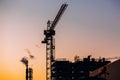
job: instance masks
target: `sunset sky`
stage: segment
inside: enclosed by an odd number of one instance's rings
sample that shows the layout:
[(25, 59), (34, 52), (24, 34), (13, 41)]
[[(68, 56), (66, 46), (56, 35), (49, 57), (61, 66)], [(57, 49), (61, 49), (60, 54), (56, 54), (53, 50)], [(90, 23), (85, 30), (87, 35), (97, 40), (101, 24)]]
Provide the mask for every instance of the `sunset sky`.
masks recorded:
[(29, 54), (24, 50), (28, 48), (35, 57), (33, 60), (29, 59), (29, 66), (33, 68), (33, 80), (45, 80), (45, 45), (40, 43), (44, 38), (43, 31), (47, 26), (47, 21), (50, 20), (52, 21), (56, 15), (61, 5), (66, 2), (68, 3), (68, 7), (63, 15), (61, 19), (55, 28), (56, 32), (55, 39), (56, 37), (56, 59), (59, 58), (65, 58), (72, 61), (73, 60), (75, 55), (81, 56), (79, 57), (81, 58), (85, 57), (88, 55), (92, 55), (97, 58), (100, 57), (113, 57), (120, 56), (120, 0), (0, 0), (0, 80), (25, 80), (25, 65), (20, 62), (21, 58), (25, 56), (29, 58)]

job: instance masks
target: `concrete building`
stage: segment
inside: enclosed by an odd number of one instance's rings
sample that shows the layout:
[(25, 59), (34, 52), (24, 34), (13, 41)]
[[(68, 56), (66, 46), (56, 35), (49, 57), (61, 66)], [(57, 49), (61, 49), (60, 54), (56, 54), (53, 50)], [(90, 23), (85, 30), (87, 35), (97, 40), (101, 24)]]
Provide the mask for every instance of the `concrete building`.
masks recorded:
[(108, 73), (109, 71), (109, 75), (106, 76), (107, 80), (120, 80), (120, 59), (118, 60), (117, 60), (113, 62), (106, 66), (107, 68)]
[(104, 66), (99, 68), (100, 69), (95, 70), (89, 74), (91, 75), (89, 76), (95, 76), (99, 74), (100, 72), (101, 74), (101, 70), (102, 72), (105, 68), (106, 70), (106, 74), (100, 75), (104, 78), (106, 78), (106, 80), (120, 80), (120, 60), (117, 60)]
[(90, 56), (86, 57), (88, 58), (83, 58), (83, 60), (75, 60), (75, 62), (66, 61), (62, 60), (64, 61), (55, 61), (52, 66), (52, 80), (107, 80), (103, 77), (100, 77), (102, 76), (100, 75), (105, 73), (105, 69), (102, 70), (99, 75), (91, 76), (90, 77), (90, 72), (91, 72), (99, 68), (108, 64), (109, 62), (110, 64), (110, 61), (106, 61), (104, 58), (102, 59), (97, 60), (97, 62), (94, 58), (90, 58)]

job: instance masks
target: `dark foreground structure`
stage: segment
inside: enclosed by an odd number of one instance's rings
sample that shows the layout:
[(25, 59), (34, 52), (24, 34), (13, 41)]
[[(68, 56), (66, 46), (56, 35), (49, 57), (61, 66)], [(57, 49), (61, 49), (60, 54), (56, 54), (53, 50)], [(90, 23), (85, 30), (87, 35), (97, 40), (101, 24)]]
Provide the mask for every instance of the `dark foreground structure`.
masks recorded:
[(26, 80), (33, 80), (33, 69), (31, 68), (26, 68)]
[(106, 76), (107, 80), (120, 80), (120, 59), (117, 60), (106, 66), (107, 68), (108, 73), (109, 71), (109, 75)]
[[(52, 72), (50, 73), (52, 73), (51, 77), (52, 75), (52, 80), (106, 80), (106, 78), (102, 76), (104, 76), (108, 74), (106, 70), (106, 69), (107, 68), (102, 66), (108, 65), (106, 64), (110, 63), (110, 61), (106, 61), (105, 58), (97, 60), (96, 61), (93, 57), (92, 60), (89, 55), (88, 57), (83, 59), (84, 60), (78, 60), (80, 59), (76, 57), (75, 60), (75, 62), (72, 62), (63, 60), (57, 61), (57, 60), (53, 63), (52, 68)], [(101, 67), (103, 67), (101, 70), (100, 72), (99, 70), (99, 73), (93, 76), (89, 74), (91, 73), (95, 70)]]
[[(111, 62), (110, 61), (106, 61), (105, 58), (96, 60), (90, 56), (87, 56), (89, 57), (82, 59), (84, 60), (80, 60), (78, 56), (75, 57), (75, 61), (73, 62), (68, 61), (64, 60), (56, 60), (55, 57), (55, 37), (54, 39), (55, 33), (55, 28), (62, 15), (66, 9), (68, 5), (68, 4), (65, 3), (64, 5), (63, 3), (55, 18), (53, 21), (48, 20), (47, 24), (47, 28), (48, 29), (44, 30), (44, 34), (45, 36), (43, 41), (41, 42), (44, 44), (46, 44), (46, 80), (105, 80), (107, 79), (101, 76), (109, 74), (106, 71), (106, 67), (103, 67), (104, 66)], [(99, 68), (102, 67), (101, 70), (98, 74), (94, 75), (90, 74), (93, 72), (97, 69)]]

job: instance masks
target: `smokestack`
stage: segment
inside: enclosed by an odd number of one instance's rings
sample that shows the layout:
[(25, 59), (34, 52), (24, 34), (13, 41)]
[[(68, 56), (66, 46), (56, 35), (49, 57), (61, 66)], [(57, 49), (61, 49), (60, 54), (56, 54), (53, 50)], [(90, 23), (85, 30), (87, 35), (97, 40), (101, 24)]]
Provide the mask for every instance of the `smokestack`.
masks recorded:
[(28, 80), (33, 80), (33, 69), (31, 68), (29, 68), (28, 73)]
[(26, 80), (28, 80), (28, 65), (26, 68)]
[(26, 80), (28, 80), (28, 61), (26, 57), (23, 57), (21, 60), (22, 63), (25, 64), (26, 68)]

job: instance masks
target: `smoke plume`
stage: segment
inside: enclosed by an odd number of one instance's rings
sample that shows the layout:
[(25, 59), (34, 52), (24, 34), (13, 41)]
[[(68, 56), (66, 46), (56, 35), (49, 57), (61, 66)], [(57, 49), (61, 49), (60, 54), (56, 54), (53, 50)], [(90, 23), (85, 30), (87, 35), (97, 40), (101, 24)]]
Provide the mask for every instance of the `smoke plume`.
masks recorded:
[(28, 65), (28, 61), (26, 57), (23, 57), (21, 60), (22, 63), (26, 65), (27, 68)]
[(34, 57), (31, 53), (29, 49), (25, 49), (25, 50), (29, 55), (29, 56), (32, 60)]

